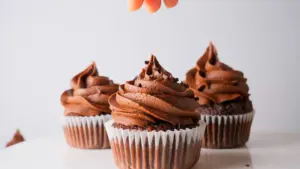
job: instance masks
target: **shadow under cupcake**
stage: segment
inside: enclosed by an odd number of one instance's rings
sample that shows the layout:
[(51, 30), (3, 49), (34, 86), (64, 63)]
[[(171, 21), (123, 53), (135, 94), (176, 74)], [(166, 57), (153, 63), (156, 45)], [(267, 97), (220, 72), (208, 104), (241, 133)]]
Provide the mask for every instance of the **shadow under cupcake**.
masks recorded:
[(111, 94), (115, 93), (118, 89), (118, 85), (113, 83), (113, 81), (108, 78), (100, 75), (99, 77), (95, 62), (88, 67), (88, 68), (81, 72), (77, 75), (71, 80), (71, 89), (64, 92), (61, 97), (61, 102), (65, 109), (64, 113), (63, 122), (63, 126), (66, 139), (67, 143), (72, 147), (86, 149), (97, 149), (110, 148), (109, 142), (104, 125), (104, 123), (111, 119), (111, 111), (109, 108), (108, 99)]
[(153, 55), (148, 63), (146, 62), (147, 66), (142, 71), (138, 77), (121, 85), (118, 92), (110, 97), (109, 101), (112, 112), (112, 120), (105, 124), (110, 141), (116, 165), (121, 169), (147, 169), (151, 168), (162, 169), (173, 169), (177, 168), (184, 169), (190, 169), (198, 160), (200, 156), (201, 141), (205, 128), (205, 123), (199, 120), (199, 114), (194, 110), (200, 106), (194, 99), (194, 95), (192, 91), (181, 84), (177, 83), (178, 79), (174, 77), (161, 66)]
[(206, 148), (234, 148), (242, 146), (249, 140), (250, 133), (254, 112), (252, 104), (249, 98), (249, 88), (247, 84), (247, 80), (244, 76), (242, 72), (233, 69), (227, 65), (219, 61), (216, 49), (212, 43), (210, 43), (204, 54), (198, 61), (195, 67), (186, 73), (186, 80), (185, 82), (194, 92), (196, 99), (201, 106), (197, 110), (201, 115), (201, 119), (207, 123), (207, 127), (204, 138), (201, 145)]

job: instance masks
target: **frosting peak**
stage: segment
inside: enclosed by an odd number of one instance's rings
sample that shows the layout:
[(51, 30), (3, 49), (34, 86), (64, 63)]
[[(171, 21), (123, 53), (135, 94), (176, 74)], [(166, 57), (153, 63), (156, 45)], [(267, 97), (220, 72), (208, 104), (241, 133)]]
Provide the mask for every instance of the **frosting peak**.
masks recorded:
[(70, 116), (74, 115), (77, 116), (94, 116), (102, 114), (102, 113), (107, 114), (111, 112), (109, 108), (108, 101), (109, 96), (114, 93), (118, 90), (118, 85), (113, 83), (114, 82), (107, 77), (103, 76), (99, 76), (95, 63), (92, 63), (89, 67), (72, 78), (71, 83), (71, 89), (64, 92), (61, 97), (61, 102), (65, 109), (65, 115)]
[(199, 121), (199, 113), (193, 111), (200, 106), (198, 104), (194, 99), (193, 92), (182, 85), (177, 83), (178, 79), (175, 78), (159, 64), (155, 56), (151, 56), (149, 62), (146, 62), (147, 66), (142, 71), (138, 77), (121, 85), (118, 92), (111, 96), (109, 100), (110, 106), (112, 113), (113, 120), (117, 123), (129, 126), (136, 126), (145, 127), (150, 124), (167, 123), (174, 125), (189, 125)]
[(149, 80), (165, 80), (170, 79), (168, 80), (173, 80), (173, 78), (171, 74), (162, 67), (154, 55), (153, 54), (148, 62), (147, 60), (147, 64), (146, 68), (142, 69), (142, 71), (139, 76), (140, 79)]
[(198, 61), (196, 66), (186, 73), (186, 82), (189, 86), (194, 92), (197, 97), (199, 98), (198, 102), (202, 105), (210, 104), (212, 102), (217, 103), (221, 103), (226, 101), (237, 100), (244, 100), (248, 99), (249, 95), (248, 93), (249, 89), (248, 85), (246, 83), (247, 79), (244, 76), (242, 72), (235, 70), (229, 66), (219, 61), (218, 54), (216, 48), (211, 42), (203, 55)]

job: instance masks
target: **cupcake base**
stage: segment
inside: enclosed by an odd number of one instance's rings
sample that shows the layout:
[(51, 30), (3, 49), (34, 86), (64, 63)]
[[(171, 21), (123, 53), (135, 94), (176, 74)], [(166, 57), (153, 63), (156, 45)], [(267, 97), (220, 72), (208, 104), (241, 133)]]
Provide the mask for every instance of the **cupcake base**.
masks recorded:
[(110, 146), (105, 127), (104, 128), (104, 123), (110, 119), (111, 119), (111, 115), (99, 115), (101, 116), (88, 117), (72, 116), (68, 116), (64, 117), (64, 123), (63, 127), (65, 136), (67, 142), (71, 147), (85, 149), (101, 149), (110, 148)]
[(202, 147), (205, 148), (221, 149), (226, 148), (237, 148), (245, 145), (245, 144), (249, 139), (251, 128), (252, 123), (254, 115), (254, 111), (249, 113), (241, 115), (225, 115), (221, 116), (217, 115), (201, 115), (201, 119), (207, 123), (207, 126), (204, 137), (202, 141)]
[(120, 169), (129, 169), (127, 168), (136, 169), (190, 169), (198, 160), (200, 156), (201, 144), (201, 139), (204, 133), (205, 127), (205, 123), (201, 122), (199, 126), (192, 129), (179, 130), (171, 131), (169, 130), (164, 132), (162, 131), (157, 132), (152, 130), (151, 132), (145, 131), (122, 129), (117, 128), (113, 127), (113, 121), (110, 121), (105, 124), (107, 129), (109, 138), (113, 153), (116, 164)]

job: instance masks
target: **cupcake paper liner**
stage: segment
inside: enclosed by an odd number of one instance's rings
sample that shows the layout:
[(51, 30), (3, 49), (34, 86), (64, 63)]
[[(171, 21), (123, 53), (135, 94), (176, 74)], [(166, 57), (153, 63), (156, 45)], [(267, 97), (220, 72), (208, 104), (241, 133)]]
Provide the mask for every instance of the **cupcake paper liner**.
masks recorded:
[(199, 121), (199, 126), (191, 129), (183, 129), (171, 131), (145, 131), (122, 129), (113, 127), (113, 120), (109, 120), (105, 125), (109, 138), (112, 149), (115, 162), (117, 166), (121, 169), (190, 169), (198, 160), (200, 156), (201, 144), (201, 140), (204, 134), (206, 124), (202, 121)]
[(104, 125), (104, 123), (111, 119), (111, 115), (102, 115), (98, 116), (83, 117), (79, 116), (67, 116), (63, 117), (63, 126), (66, 139), (67, 143), (72, 147), (84, 149), (99, 149), (110, 148), (110, 146), (106, 131)]
[(254, 116), (254, 112), (250, 112), (250, 113), (239, 115), (201, 115), (201, 120), (205, 121), (207, 124), (207, 126), (204, 137), (202, 141), (202, 147), (205, 148), (214, 148), (218, 149), (223, 148), (234, 148), (242, 146), (249, 140), (250, 132), (252, 123)]

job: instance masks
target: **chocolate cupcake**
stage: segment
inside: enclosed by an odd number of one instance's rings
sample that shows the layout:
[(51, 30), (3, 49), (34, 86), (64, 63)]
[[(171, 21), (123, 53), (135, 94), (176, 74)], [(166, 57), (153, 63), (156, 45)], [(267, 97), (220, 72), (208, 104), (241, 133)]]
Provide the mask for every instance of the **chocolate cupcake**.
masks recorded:
[(211, 42), (203, 56), (198, 61), (196, 66), (186, 73), (186, 83), (194, 92), (196, 98), (201, 106), (197, 109), (201, 115), (201, 119), (207, 123), (207, 127), (202, 146), (206, 148), (233, 148), (242, 146), (249, 140), (250, 130), (254, 114), (252, 103), (249, 99), (249, 88), (247, 84), (247, 80), (244, 76), (242, 72), (238, 71), (219, 61), (216, 49)]
[(71, 89), (64, 92), (61, 97), (61, 102), (65, 109), (63, 121), (64, 121), (64, 131), (67, 142), (70, 146), (77, 148), (88, 149), (97, 149), (108, 148), (110, 147), (109, 142), (104, 125), (105, 122), (111, 119), (110, 111), (108, 101), (109, 96), (116, 92), (118, 89), (118, 85), (113, 83), (113, 81), (108, 78), (100, 75), (99, 77), (95, 62), (82, 72), (75, 76), (71, 81)]
[(205, 128), (205, 122), (199, 121), (200, 115), (194, 110), (200, 106), (194, 99), (194, 95), (192, 91), (181, 84), (177, 83), (178, 79), (173, 77), (170, 73), (163, 68), (153, 55), (150, 60), (146, 62), (147, 66), (142, 71), (135, 79), (127, 82), (119, 86), (119, 91), (111, 96), (109, 100), (110, 107), (112, 111), (112, 120), (105, 124), (116, 164), (121, 169), (146, 169), (150, 168), (163, 169), (173, 169), (177, 168), (184, 169), (190, 169), (198, 160), (200, 155), (201, 141)]

